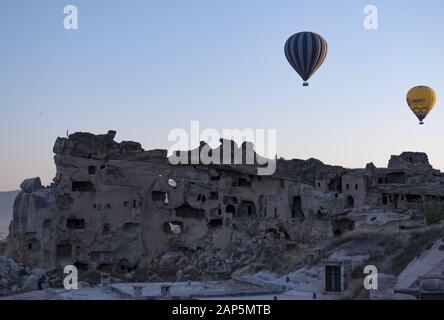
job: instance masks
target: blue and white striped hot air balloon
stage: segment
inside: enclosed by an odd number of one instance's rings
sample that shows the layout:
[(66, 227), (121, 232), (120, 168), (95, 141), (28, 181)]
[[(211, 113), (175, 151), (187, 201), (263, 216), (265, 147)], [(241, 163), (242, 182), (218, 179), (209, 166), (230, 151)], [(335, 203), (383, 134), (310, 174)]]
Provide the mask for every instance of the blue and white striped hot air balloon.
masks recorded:
[(288, 39), (285, 44), (285, 54), (289, 63), (304, 81), (304, 86), (308, 86), (307, 80), (311, 77), (322, 64), (327, 56), (328, 48), (327, 42), (323, 37), (318, 34), (310, 32), (301, 32), (295, 34)]

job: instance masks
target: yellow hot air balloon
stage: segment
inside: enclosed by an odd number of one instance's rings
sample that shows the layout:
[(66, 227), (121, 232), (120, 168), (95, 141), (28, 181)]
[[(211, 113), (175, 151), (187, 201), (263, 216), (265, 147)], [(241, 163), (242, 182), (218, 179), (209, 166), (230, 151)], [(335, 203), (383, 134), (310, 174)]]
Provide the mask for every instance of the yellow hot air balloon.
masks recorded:
[(431, 88), (426, 86), (416, 86), (411, 89), (407, 94), (407, 102), (410, 108), (420, 121), (421, 125), (425, 123), (423, 121), (429, 113), (433, 108), (436, 102), (436, 95), (435, 91)]

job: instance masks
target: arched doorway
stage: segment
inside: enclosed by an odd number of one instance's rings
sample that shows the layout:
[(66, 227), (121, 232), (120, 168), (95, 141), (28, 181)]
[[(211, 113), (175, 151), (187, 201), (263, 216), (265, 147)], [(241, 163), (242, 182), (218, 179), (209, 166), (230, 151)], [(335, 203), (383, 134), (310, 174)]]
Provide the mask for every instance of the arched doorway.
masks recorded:
[(346, 201), (346, 208), (354, 208), (354, 198), (351, 196), (347, 196)]

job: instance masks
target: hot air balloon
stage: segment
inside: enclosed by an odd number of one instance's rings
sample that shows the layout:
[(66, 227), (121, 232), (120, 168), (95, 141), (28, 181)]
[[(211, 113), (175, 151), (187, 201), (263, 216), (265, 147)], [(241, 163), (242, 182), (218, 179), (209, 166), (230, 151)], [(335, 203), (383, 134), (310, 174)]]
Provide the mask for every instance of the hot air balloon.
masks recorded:
[(303, 86), (308, 86), (307, 80), (311, 77), (322, 64), (327, 56), (328, 48), (327, 42), (323, 37), (318, 34), (310, 32), (301, 32), (295, 34), (288, 39), (285, 44), (285, 54), (289, 63), (304, 81)]
[(429, 113), (433, 108), (436, 102), (436, 95), (435, 91), (431, 88), (426, 86), (416, 86), (411, 89), (407, 94), (407, 102), (410, 108), (420, 121), (420, 125), (424, 124), (423, 120), (424, 120)]

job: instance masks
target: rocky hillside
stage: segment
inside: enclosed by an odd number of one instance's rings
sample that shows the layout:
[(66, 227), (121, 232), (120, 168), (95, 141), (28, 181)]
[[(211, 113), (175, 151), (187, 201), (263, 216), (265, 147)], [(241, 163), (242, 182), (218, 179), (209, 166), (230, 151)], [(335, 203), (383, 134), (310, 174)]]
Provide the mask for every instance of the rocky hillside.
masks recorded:
[(8, 231), (9, 224), (12, 218), (12, 209), (14, 200), (19, 191), (11, 191), (7, 192), (0, 192), (0, 240), (6, 238)]

